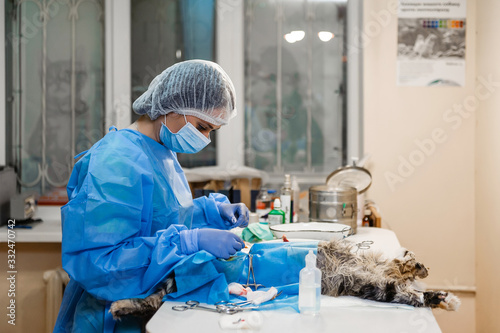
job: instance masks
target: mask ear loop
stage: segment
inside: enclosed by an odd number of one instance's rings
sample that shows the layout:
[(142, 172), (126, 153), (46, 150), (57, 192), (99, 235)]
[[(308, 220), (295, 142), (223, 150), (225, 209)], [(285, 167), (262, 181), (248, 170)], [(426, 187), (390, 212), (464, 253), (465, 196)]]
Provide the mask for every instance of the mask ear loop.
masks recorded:
[[(168, 129), (167, 123), (166, 120), (166, 113), (164, 116), (165, 120), (164, 121), (164, 125), (167, 126)], [(186, 124), (185, 125), (189, 124), (188, 123), (187, 119), (185, 114), (183, 114)]]

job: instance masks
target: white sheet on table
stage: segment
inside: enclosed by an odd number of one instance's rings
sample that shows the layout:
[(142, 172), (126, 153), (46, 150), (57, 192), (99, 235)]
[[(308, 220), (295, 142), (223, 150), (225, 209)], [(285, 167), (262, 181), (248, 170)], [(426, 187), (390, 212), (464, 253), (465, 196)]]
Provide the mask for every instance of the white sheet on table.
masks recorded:
[(416, 309), (413, 306), (402, 304), (381, 302), (363, 299), (354, 296), (350, 296), (330, 297), (326, 296), (321, 298), (321, 307), (365, 307), (390, 308), (398, 308), (410, 310)]

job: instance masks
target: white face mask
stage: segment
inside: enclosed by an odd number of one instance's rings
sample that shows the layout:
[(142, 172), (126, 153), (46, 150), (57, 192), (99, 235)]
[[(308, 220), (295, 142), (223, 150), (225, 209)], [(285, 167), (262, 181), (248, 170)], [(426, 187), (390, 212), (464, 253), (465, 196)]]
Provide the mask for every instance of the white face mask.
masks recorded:
[[(196, 153), (200, 151), (212, 141), (206, 137), (199, 131), (189, 122), (187, 120), (185, 116), (184, 116), (186, 123), (177, 133), (172, 133), (168, 127), (163, 123), (161, 128), (159, 137), (164, 146), (173, 151), (179, 153)], [(165, 116), (165, 124), (166, 122), (166, 114)]]

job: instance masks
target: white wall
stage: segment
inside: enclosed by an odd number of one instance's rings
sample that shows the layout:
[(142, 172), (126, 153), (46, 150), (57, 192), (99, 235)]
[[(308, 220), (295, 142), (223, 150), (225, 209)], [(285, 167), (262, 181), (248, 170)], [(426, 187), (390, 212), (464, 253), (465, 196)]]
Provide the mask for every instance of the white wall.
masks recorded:
[[(475, 220), (475, 114), (471, 114), (455, 129), (443, 119), (443, 115), (455, 104), (461, 104), (475, 94), (476, 0), (467, 1), (466, 87), (400, 87), (396, 86), (397, 26), (397, 16), (390, 11), (396, 4), (396, 0), (365, 0), (364, 5), (365, 38), (364, 57), (364, 151), (372, 155), (370, 162), (367, 166), (373, 174), (373, 184), (367, 195), (380, 206), (383, 219), (383, 226), (395, 231), (402, 245), (412, 250), (423, 263), (430, 268), (430, 276), (424, 281), (430, 286), (461, 286), (471, 288), (475, 287), (475, 240), (474, 236)], [(459, 313), (435, 313), (443, 332), (473, 332), (475, 323), (475, 301), (472, 295), (460, 295), (464, 303)], [(428, 143), (437, 128), (444, 139), (427, 146), (428, 151), (422, 163), (406, 173), (399, 173), (402, 158), (406, 160), (419, 148), (415, 141)], [(385, 179), (388, 172), (403, 175), (403, 181), (392, 185)]]
[[(500, 216), (497, 211), (500, 205), (500, 85), (498, 91), (480, 103), (476, 116), (477, 123), (476, 134), (476, 253), (477, 269), (476, 273), (477, 287), (477, 333), (500, 332), (500, 308), (498, 301), (500, 297), (500, 288), (498, 284), (500, 273), (500, 243), (498, 238), (500, 234)], [(500, 13), (500, 0), (482, 0), (477, 2), (477, 15), (478, 19), (477, 28), (477, 75), (485, 77), (490, 76), (496, 81), (500, 83), (500, 46), (498, 42), (498, 17)]]

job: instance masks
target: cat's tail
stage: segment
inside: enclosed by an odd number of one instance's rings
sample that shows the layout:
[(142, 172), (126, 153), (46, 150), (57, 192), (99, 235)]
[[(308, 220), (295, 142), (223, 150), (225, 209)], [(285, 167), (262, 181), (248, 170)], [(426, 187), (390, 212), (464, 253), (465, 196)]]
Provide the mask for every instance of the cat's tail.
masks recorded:
[(148, 319), (152, 317), (161, 306), (163, 297), (167, 294), (175, 291), (175, 280), (173, 277), (169, 277), (155, 293), (143, 299), (138, 298), (134, 298), (119, 300), (112, 303), (109, 311), (115, 320), (119, 320), (126, 317), (131, 316)]

